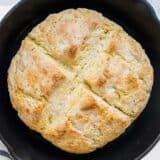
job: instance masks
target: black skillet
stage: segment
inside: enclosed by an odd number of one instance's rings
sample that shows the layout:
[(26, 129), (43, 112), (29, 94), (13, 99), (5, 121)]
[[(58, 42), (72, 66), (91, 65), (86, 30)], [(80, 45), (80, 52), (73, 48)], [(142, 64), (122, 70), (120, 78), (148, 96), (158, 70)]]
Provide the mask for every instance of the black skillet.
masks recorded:
[[(160, 25), (150, 5), (145, 0), (23, 0), (11, 10), (3, 20), (0, 25), (0, 136), (2, 140), (7, 146), (14, 160), (126, 160), (141, 159), (146, 153), (152, 149), (152, 148), (160, 138)], [(13, 57), (20, 45), (21, 41), (30, 30), (34, 26), (45, 18), (48, 14), (57, 12), (69, 8), (76, 8), (78, 7), (82, 7), (94, 9), (101, 12), (106, 16), (117, 22), (124, 27), (124, 29), (141, 43), (149, 57), (154, 68), (154, 77), (155, 75), (153, 90), (147, 107), (141, 115), (127, 131), (127, 132), (110, 144), (92, 153), (84, 155), (75, 155), (64, 152), (58, 149), (47, 142), (38, 134), (28, 129), (18, 118), (15, 111), (12, 109), (7, 89), (7, 70), (12, 57)]]

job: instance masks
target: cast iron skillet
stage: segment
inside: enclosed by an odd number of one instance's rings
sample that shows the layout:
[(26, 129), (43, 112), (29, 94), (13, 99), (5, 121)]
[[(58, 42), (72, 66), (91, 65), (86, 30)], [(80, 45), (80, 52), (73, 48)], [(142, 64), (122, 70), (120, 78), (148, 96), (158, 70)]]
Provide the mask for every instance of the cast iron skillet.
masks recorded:
[[(160, 137), (160, 43), (160, 25), (152, 9), (146, 1), (140, 0), (23, 0), (11, 10), (3, 20), (0, 25), (0, 132), (1, 138), (8, 148), (14, 160), (88, 160), (126, 160), (141, 159), (156, 143)], [(84, 155), (75, 155), (64, 152), (58, 149), (47, 142), (38, 134), (28, 129), (18, 118), (15, 111), (12, 109), (7, 89), (7, 71), (11, 59), (15, 54), (20, 45), (21, 41), (30, 30), (34, 26), (45, 18), (48, 14), (57, 12), (69, 8), (73, 8), (82, 7), (94, 9), (101, 12), (106, 16), (117, 22), (124, 27), (124, 29), (141, 43), (149, 57), (154, 68), (154, 85), (149, 102), (145, 110), (129, 129), (128, 129), (126, 133), (110, 144), (92, 153)]]

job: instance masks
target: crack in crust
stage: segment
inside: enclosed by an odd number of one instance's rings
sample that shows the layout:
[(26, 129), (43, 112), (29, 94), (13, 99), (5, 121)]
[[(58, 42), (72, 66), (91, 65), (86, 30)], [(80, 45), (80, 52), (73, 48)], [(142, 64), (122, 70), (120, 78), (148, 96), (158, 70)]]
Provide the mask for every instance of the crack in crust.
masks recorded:
[(42, 134), (43, 137), (58, 147), (66, 151), (79, 154), (91, 152), (113, 140), (123, 133), (128, 126), (135, 120), (145, 107), (149, 97), (153, 81), (153, 70), (148, 58), (140, 45), (132, 38), (119, 26), (95, 11), (80, 8), (75, 10), (73, 9), (66, 10), (59, 13), (48, 16), (45, 21), (36, 26), (28, 35), (22, 43), (21, 47), (12, 61), (8, 73), (8, 87), (11, 100), (13, 106), (17, 111), (19, 116), (25, 124), (34, 130)]
[[(124, 114), (132, 118), (133, 118), (135, 117), (130, 114), (128, 114), (122, 110), (118, 107), (114, 105), (113, 105), (108, 101), (107, 100), (107, 99), (103, 98), (105, 97), (102, 97), (94, 91), (88, 82), (84, 81), (84, 83), (91, 92), (100, 98), (106, 103), (111, 106), (114, 107), (120, 111)], [(119, 97), (120, 97), (120, 96), (119, 95)]]

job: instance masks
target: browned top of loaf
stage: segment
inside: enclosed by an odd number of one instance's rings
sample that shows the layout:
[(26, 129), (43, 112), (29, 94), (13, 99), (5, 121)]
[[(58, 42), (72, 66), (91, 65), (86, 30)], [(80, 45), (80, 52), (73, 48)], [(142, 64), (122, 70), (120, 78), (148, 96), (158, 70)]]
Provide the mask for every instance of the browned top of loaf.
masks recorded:
[(41, 23), (34, 28), (23, 41), (19, 50), (12, 61), (8, 73), (8, 85), (11, 101), (19, 116), (26, 125), (38, 132), (49, 141), (58, 147), (66, 151), (76, 153), (87, 153), (103, 146), (117, 137), (124, 132), (127, 127), (135, 120), (145, 107), (149, 97), (153, 81), (153, 70), (147, 56), (139, 43), (127, 34), (120, 26), (106, 18), (96, 11), (81, 8), (79, 9), (69, 9), (56, 14), (51, 14)]

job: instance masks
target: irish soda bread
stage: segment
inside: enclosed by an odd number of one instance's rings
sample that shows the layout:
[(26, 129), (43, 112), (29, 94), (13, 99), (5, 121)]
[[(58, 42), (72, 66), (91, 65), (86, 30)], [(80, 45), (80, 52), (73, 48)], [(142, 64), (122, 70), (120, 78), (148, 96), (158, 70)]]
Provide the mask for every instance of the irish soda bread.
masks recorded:
[(140, 44), (127, 34), (120, 26), (106, 18), (96, 11), (85, 9), (69, 9), (59, 13), (50, 15), (41, 23), (34, 28), (23, 41), (19, 50), (13, 59), (10, 66), (8, 74), (8, 85), (11, 101), (21, 120), (32, 129), (40, 133), (46, 139), (63, 150), (74, 153), (87, 153), (95, 150), (103, 146), (116, 138), (123, 133), (128, 126), (136, 119), (145, 107), (151, 91), (153, 80), (153, 71), (148, 58)]

